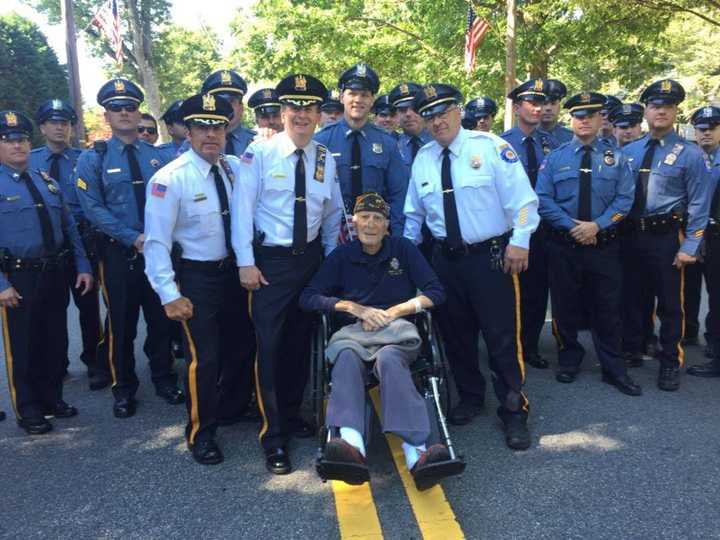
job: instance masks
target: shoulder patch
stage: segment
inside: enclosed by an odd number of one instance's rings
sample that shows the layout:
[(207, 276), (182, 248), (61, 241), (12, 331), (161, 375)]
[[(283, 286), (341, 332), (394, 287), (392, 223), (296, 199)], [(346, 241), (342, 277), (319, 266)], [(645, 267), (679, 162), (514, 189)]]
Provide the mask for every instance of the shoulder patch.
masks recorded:
[(87, 183), (81, 178), (78, 178), (76, 184), (76, 186), (80, 189), (84, 191), (87, 191), (88, 189)]
[(254, 153), (248, 150), (246, 150), (240, 157), (240, 161), (243, 163), (247, 164), (251, 164), (254, 158)]
[(515, 152), (511, 148), (507, 147), (500, 152), (500, 156), (502, 160), (509, 163), (513, 163), (517, 162), (519, 158)]
[(156, 181), (152, 183), (151, 195), (160, 198), (164, 198), (167, 190), (167, 186)]

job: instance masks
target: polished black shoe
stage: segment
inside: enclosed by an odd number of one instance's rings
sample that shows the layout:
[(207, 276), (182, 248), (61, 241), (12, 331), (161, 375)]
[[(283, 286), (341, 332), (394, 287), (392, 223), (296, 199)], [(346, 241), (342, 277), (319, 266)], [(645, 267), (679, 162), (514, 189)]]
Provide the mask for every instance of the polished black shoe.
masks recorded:
[(692, 376), (708, 378), (713, 378), (720, 377), (720, 360), (712, 360), (712, 361), (702, 364), (692, 366), (687, 369), (687, 374)]
[(556, 374), (556, 380), (561, 383), (571, 383), (575, 381), (577, 377), (577, 373), (568, 371), (561, 371)]
[(625, 366), (628, 368), (637, 368), (643, 366), (644, 360), (640, 353), (635, 353), (623, 352), (622, 355), (625, 362)]
[(25, 418), (17, 421), (18, 426), (25, 430), (29, 435), (35, 435), (44, 434), (50, 432), (53, 428), (52, 424), (46, 419), (42, 417), (37, 418)]
[(300, 438), (309, 438), (314, 436), (316, 432), (313, 424), (304, 420), (300, 417), (296, 417), (288, 419), (288, 427), (290, 432), (293, 437)]
[(676, 391), (680, 385), (680, 375), (679, 368), (675, 366), (661, 366), (659, 371), (658, 382), (658, 388), (665, 391)]
[(113, 413), (116, 418), (128, 418), (134, 416), (136, 412), (136, 400), (133, 398), (122, 398), (116, 400), (113, 406)]
[(506, 446), (514, 450), (525, 450), (529, 448), (531, 443), (531, 440), (526, 418), (512, 414), (503, 419), (505, 427)]
[(78, 414), (78, 410), (74, 407), (68, 404), (64, 401), (60, 400), (53, 406), (48, 409), (45, 413), (45, 418), (68, 418), (76, 416)]
[(685, 336), (682, 340), (682, 345), (685, 346), (699, 346), (700, 344), (699, 338), (696, 334), (695, 336)]
[(627, 395), (634, 396), (638, 396), (642, 395), (642, 388), (637, 384), (626, 374), (620, 377), (615, 377), (608, 373), (603, 371), (602, 378), (602, 382), (615, 386), (619, 391)]
[(185, 402), (185, 394), (176, 385), (170, 384), (165, 385), (160, 385), (156, 387), (156, 395), (162, 398), (169, 404), (180, 404)]
[(101, 390), (105, 388), (110, 385), (112, 381), (110, 376), (106, 374), (96, 373), (88, 374), (89, 387), (91, 391), (96, 391)]
[(4, 421), (6, 418), (6, 413), (4, 411), (0, 411), (0, 421)]
[(292, 468), (288, 453), (284, 448), (277, 448), (275, 449), (265, 450), (266, 462), (266, 469), (273, 474), (282, 475), (289, 474), (292, 470)]
[(535, 368), (540, 369), (548, 369), (549, 365), (548, 361), (537, 353), (527, 353), (524, 359), (525, 363)]
[(473, 418), (481, 413), (483, 408), (483, 402), (467, 400), (461, 398), (460, 402), (453, 408), (450, 411), (447, 419), (450, 424), (458, 426), (465, 425), (471, 422)]
[(171, 353), (174, 359), (179, 360), (184, 359), (184, 350), (181, 342), (175, 341), (171, 341)]
[(714, 357), (714, 353), (713, 346), (709, 343), (705, 346), (704, 355), (706, 358), (713, 359)]
[(188, 447), (190, 450), (195, 461), (204, 465), (214, 465), (223, 462), (224, 457), (222, 452), (214, 440), (197, 441), (193, 444), (188, 443)]

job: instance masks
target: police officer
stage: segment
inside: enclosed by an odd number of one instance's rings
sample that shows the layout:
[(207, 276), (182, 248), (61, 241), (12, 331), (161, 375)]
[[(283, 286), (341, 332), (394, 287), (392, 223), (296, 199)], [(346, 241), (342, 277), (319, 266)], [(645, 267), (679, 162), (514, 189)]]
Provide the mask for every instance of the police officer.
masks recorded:
[(621, 100), (616, 97), (611, 95), (607, 95), (605, 103), (601, 111), (603, 122), (601, 131), (599, 137), (603, 143), (612, 146), (618, 146), (618, 142), (614, 134), (613, 124), (610, 120), (610, 112), (614, 109), (623, 105)]
[(233, 194), (232, 214), (233, 242), (242, 286), (251, 292), (250, 308), (257, 335), (256, 394), (264, 422), (259, 437), (266, 455), (266, 467), (272, 474), (287, 474), (292, 470), (286, 443), (290, 436), (311, 437), (314, 429), (300, 417), (299, 411), (309, 370), (310, 314), (299, 311), (298, 296), (319, 267), (324, 250), (326, 255), (336, 246), (342, 212), (342, 200), (336, 176), (335, 162), (329, 150), (312, 139), (320, 116), (320, 105), (326, 94), (326, 88), (319, 80), (307, 74), (294, 74), (283, 79), (277, 86), (285, 130), (268, 140), (251, 144), (241, 158), (241, 165)]
[(421, 241), (421, 224), (425, 222), (434, 238), (433, 265), (446, 291), (448, 301), (437, 312), (450, 364), (460, 396), (460, 403), (449, 413), (449, 420), (456, 425), (468, 423), (479, 413), (484, 401), (485, 382), (478, 367), (478, 339), (480, 330), (487, 345), (495, 392), (500, 403), (498, 415), (505, 425), (507, 446), (514, 449), (527, 449), (531, 443), (527, 423), (529, 404), (523, 392), (524, 367), (519, 324), (521, 300), (517, 274), (527, 269), (530, 235), (538, 224), (537, 199), (515, 152), (509, 144), (493, 134), (462, 129), (460, 109), (463, 95), (451, 85), (434, 83), (424, 87), (418, 99), (418, 109), (435, 141), (420, 149), (414, 163), (405, 208), (406, 217), (405, 236), (417, 244)]
[(613, 134), (617, 142), (617, 146), (621, 148), (627, 144), (636, 140), (642, 136), (642, 129), (641, 125), (644, 113), (644, 107), (638, 103), (627, 103), (614, 107), (609, 113), (608, 119), (613, 127)]
[(397, 108), (400, 126), (403, 132), (399, 139), (400, 152), (405, 163), (409, 169), (412, 165), (417, 153), (421, 147), (430, 142), (432, 138), (425, 127), (425, 122), (415, 109), (415, 99), (421, 87), (413, 82), (405, 82), (394, 87), (389, 96), (393, 106)]
[[(544, 80), (538, 79), (531, 79), (516, 87), (507, 96), (513, 100), (513, 110), (517, 120), (517, 126), (503, 133), (501, 137), (510, 143), (524, 167), (533, 188), (536, 184), (539, 166), (544, 158), (557, 144), (554, 139), (539, 130), (543, 107), (547, 99)], [(544, 369), (548, 367), (548, 361), (539, 355), (538, 348), (539, 337), (546, 318), (548, 299), (548, 279), (544, 232), (541, 225), (531, 238), (529, 269), (519, 275), (522, 300), (522, 344), (525, 361), (533, 367)]]
[(319, 126), (322, 128), (335, 123), (342, 118), (344, 111), (344, 107), (340, 99), (340, 92), (336, 89), (330, 89), (321, 105), (321, 117)]
[(139, 138), (149, 144), (154, 146), (159, 137), (157, 122), (155, 118), (150, 114), (144, 111), (141, 115), (141, 119), (138, 128)]
[(172, 158), (177, 157), (180, 149), (187, 137), (187, 129), (179, 113), (183, 100), (177, 100), (172, 103), (160, 118), (165, 122), (168, 133), (172, 140), (157, 147), (160, 149), (170, 151)]
[(314, 138), (328, 148), (336, 161), (338, 177), (347, 213), (351, 215), (356, 197), (365, 192), (378, 192), (391, 206), (391, 233), (397, 235), (402, 234), (404, 220), (403, 207), (409, 173), (398, 150), (397, 141), (385, 131), (369, 122), (369, 116), (380, 82), (376, 72), (364, 63), (360, 63), (347, 70), (340, 76), (338, 85), (341, 91), (341, 100), (344, 106), (344, 116), (340, 121), (319, 131)]
[(376, 98), (371, 111), (374, 115), (374, 124), (384, 130), (395, 138), (398, 139), (398, 134), (396, 131), (398, 127), (397, 110), (389, 101), (389, 95), (381, 95)]
[(62, 380), (68, 343), (66, 309), (68, 301), (68, 290), (65, 278), (67, 259), (73, 257), (78, 272), (75, 285), (82, 294), (92, 289), (93, 281), (91, 270), (71, 213), (65, 205), (60, 185), (43, 171), (29, 168), (30, 142), (32, 123), (23, 113), (8, 110), (0, 112), (0, 252), (0, 307), (2, 311), (4, 347), (11, 401), (15, 411), (18, 425), (29, 434), (43, 434), (53, 429), (46, 417), (66, 418), (77, 415), (77, 409), (64, 402)]
[[(703, 152), (708, 166), (710, 168), (712, 201), (710, 211), (710, 220), (704, 238), (704, 248), (702, 268), (707, 288), (709, 309), (705, 321), (705, 336), (712, 359), (706, 363), (689, 367), (687, 371), (689, 375), (704, 377), (720, 377), (720, 191), (716, 188), (720, 182), (720, 107), (708, 105), (695, 111), (691, 118), (695, 131), (695, 139)], [(687, 300), (688, 291), (686, 286), (686, 314), (688, 309)], [(699, 305), (699, 290), (697, 301)]]
[(620, 306), (622, 278), (618, 225), (631, 209), (634, 192), (634, 183), (625, 155), (600, 142), (597, 137), (603, 120), (599, 112), (605, 100), (604, 95), (593, 92), (584, 92), (569, 98), (563, 106), (570, 111), (574, 139), (551, 152), (541, 166), (536, 190), (539, 198), (539, 212), (547, 225), (550, 285), (555, 329), (559, 344), (557, 381), (571, 384), (576, 378), (585, 352), (577, 337), (584, 307), (589, 307), (591, 328), (596, 353), (602, 367), (602, 380), (628, 395), (641, 395), (641, 388), (629, 378), (621, 352), (621, 329)]
[(263, 88), (253, 93), (248, 100), (248, 106), (254, 110), (256, 124), (260, 128), (268, 128), (277, 131), (281, 131), (283, 127), (280, 115), (280, 104), (278, 100), (277, 93), (274, 88)]
[(642, 295), (642, 283), (648, 280), (658, 299), (658, 314), (661, 320), (658, 387), (662, 390), (673, 391), (679, 388), (680, 380), (679, 375), (684, 359), (684, 352), (681, 344), (684, 322), (681, 297), (684, 269), (687, 265), (695, 263), (708, 219), (711, 183), (701, 150), (680, 137), (673, 130), (679, 104), (686, 96), (683, 88), (677, 81), (666, 79), (651, 84), (643, 92), (639, 101), (645, 104), (645, 116), (649, 129), (649, 134), (623, 148), (630, 159), (630, 165), (636, 184), (634, 205), (627, 220), (632, 229), (628, 237), (629, 247), (627, 256), (623, 259), (627, 298), (623, 324), (625, 347), (635, 354), (641, 347), (644, 306)]
[(148, 357), (157, 394), (171, 404), (183, 403), (184, 396), (177, 386), (170, 350), (170, 321), (165, 315), (157, 295), (152, 289), (143, 272), (145, 186), (153, 174), (165, 164), (164, 154), (156, 148), (138, 139), (137, 127), (141, 116), (138, 107), (145, 97), (139, 87), (126, 79), (113, 79), (104, 84), (98, 92), (97, 101), (105, 110), (105, 118), (112, 130), (111, 138), (82, 153), (78, 160), (74, 176), (77, 193), (85, 216), (103, 235), (99, 271), (103, 295), (108, 311), (107, 337), (115, 403), (112, 411), (116, 418), (132, 417), (136, 410), (135, 394), (139, 383), (135, 373), (133, 344), (137, 331), (137, 322), (141, 306), (148, 329), (144, 349)]
[(233, 116), (228, 127), (226, 147), (224, 153), (228, 155), (240, 156), (245, 150), (256, 134), (253, 130), (248, 129), (242, 125), (244, 108), (242, 99), (247, 92), (247, 85), (245, 81), (237, 72), (230, 70), (219, 70), (208, 76), (203, 83), (201, 93), (216, 94), (228, 100), (233, 108)]
[(465, 129), (482, 131), (487, 132), (491, 131), (493, 122), (498, 110), (496, 102), (488, 97), (480, 97), (471, 100), (466, 103), (463, 110), (463, 117), (462, 124)]
[[(89, 225), (82, 212), (72, 179), (72, 173), (81, 150), (70, 146), (70, 132), (77, 119), (74, 109), (61, 100), (53, 99), (42, 104), (36, 113), (35, 120), (46, 141), (46, 145), (32, 150), (30, 157), (30, 169), (43, 171), (56, 181), (61, 186), (64, 202), (71, 212), (81, 237), (88, 238), (91, 233)], [(98, 390), (110, 385), (110, 375), (107, 360), (107, 347), (105, 343), (100, 320), (99, 296), (97, 287), (84, 292), (75, 287), (77, 270), (72, 263), (67, 268), (67, 283), (78, 311), (82, 340), (81, 361), (87, 366), (90, 390)], [(96, 264), (96, 255), (91, 242), (86, 242), (86, 253), (92, 264)], [(66, 350), (66, 368), (68, 363)]]
[(544, 90), (547, 96), (547, 100), (543, 106), (539, 130), (554, 139), (556, 146), (569, 141), (573, 139), (573, 131), (565, 127), (558, 122), (560, 111), (561, 100), (567, 95), (567, 89), (564, 83), (556, 79), (546, 79), (544, 82)]

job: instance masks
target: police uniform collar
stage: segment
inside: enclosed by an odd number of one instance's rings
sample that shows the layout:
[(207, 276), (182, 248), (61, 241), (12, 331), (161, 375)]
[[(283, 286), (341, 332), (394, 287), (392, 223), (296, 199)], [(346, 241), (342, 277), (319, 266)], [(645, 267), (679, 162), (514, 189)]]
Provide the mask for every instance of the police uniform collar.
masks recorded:
[[(114, 135), (108, 140), (108, 146), (115, 146), (120, 151), (124, 151), (126, 144), (116, 136)], [(130, 143), (138, 150), (140, 146), (140, 140), (138, 137), (134, 142)]]
[(370, 259), (381, 262), (388, 259), (392, 255), (390, 242), (387, 236), (382, 241), (382, 245), (380, 250), (375, 255), (371, 255), (363, 251), (362, 244), (359, 239), (354, 240), (351, 246), (351, 259), (353, 262), (364, 263), (368, 263)]
[(366, 134), (363, 128), (356, 130), (349, 128), (345, 131), (345, 137), (348, 138), (355, 131), (359, 132), (363, 138), (367, 138)]
[[(674, 132), (676, 131), (671, 131), (658, 140), (661, 147), (663, 147), (668, 144), (672, 144), (681, 138)], [(651, 139), (651, 138), (649, 134), (646, 143), (646, 147)]]
[[(448, 147), (453, 156), (457, 157), (459, 156), (466, 138), (468, 137), (468, 131), (461, 127), (458, 133), (455, 138)], [(441, 159), (444, 148), (440, 144), (435, 141), (437, 145), (437, 149), (438, 159)]]
[[(282, 131), (274, 136), (273, 139), (278, 137), (278, 147), (283, 157), (285, 158), (293, 154), (297, 148), (295, 144), (286, 132)], [(313, 149), (313, 140), (311, 139), (306, 146), (302, 148), (306, 157), (308, 160)]]
[(194, 150), (191, 146), (185, 154), (187, 154), (188, 158), (199, 170), (205, 179), (209, 175), (212, 164), (207, 161), (194, 151)]
[[(49, 161), (55, 153), (46, 145), (44, 149), (46, 153), (45, 160)], [(65, 159), (69, 159), (69, 152), (70, 148), (71, 147), (67, 146), (58, 154), (65, 158)]]
[(8, 165), (4, 164), (0, 164), (0, 172), (4, 172), (10, 176), (15, 182), (20, 182), (20, 175), (24, 172), (29, 172), (29, 169), (26, 168), (24, 171), (17, 170)]
[[(573, 151), (576, 153), (587, 144), (581, 141), (574, 135), (571, 141), (571, 145), (573, 146)], [(597, 136), (589, 145), (594, 153), (598, 150), (598, 144), (600, 140)]]

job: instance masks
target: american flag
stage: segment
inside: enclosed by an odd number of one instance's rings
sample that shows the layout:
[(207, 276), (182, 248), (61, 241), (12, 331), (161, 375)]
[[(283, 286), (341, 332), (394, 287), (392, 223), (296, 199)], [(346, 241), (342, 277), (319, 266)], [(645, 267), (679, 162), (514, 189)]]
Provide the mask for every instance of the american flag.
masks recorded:
[(120, 19), (117, 0), (107, 0), (91, 20), (90, 25), (97, 27), (106, 37), (110, 42), (115, 54), (115, 58), (118, 64), (123, 64), (122, 46), (123, 44), (120, 25)]
[(476, 57), (476, 50), (485, 35), (490, 27), (488, 22), (477, 17), (472, 7), (468, 7), (467, 26), (465, 38), (465, 51), (464, 55), (465, 61), (465, 69), (467, 73), (471, 73), (474, 69)]

